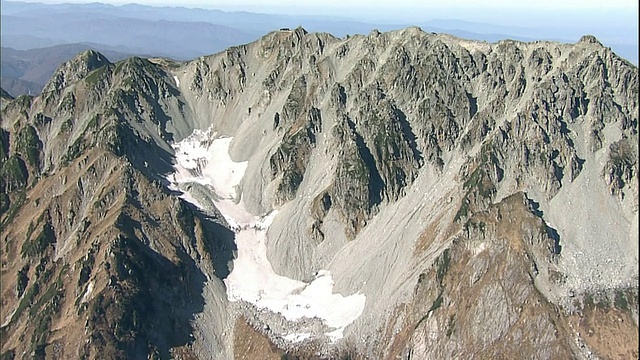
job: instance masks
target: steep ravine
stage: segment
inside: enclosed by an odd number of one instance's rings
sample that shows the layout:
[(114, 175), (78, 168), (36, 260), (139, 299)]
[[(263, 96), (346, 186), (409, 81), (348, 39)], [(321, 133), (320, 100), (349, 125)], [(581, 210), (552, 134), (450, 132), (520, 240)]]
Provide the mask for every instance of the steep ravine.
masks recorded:
[[(173, 187), (185, 191), (181, 196), (206, 212), (214, 209), (201, 204), (213, 204), (235, 233), (236, 254), (231, 271), (224, 279), (229, 301), (247, 303), (250, 313), (246, 317), (256, 316), (255, 313), (268, 311), (283, 316), (284, 324), (268, 323), (269, 336), (286, 347), (305, 341), (323, 341), (335, 342), (343, 337), (344, 328), (356, 319), (364, 309), (366, 298), (360, 294), (345, 296), (332, 293), (333, 280), (329, 271), (320, 271), (307, 283), (275, 274), (266, 254), (266, 244), (269, 227), (277, 211), (261, 216), (251, 214), (245, 209), (243, 201), (237, 192), (239, 182), (245, 172), (246, 164), (232, 161), (227, 151), (233, 138), (220, 138), (210, 132), (197, 132), (174, 146), (177, 160), (176, 171), (168, 176)], [(196, 191), (189, 191), (195, 187)]]

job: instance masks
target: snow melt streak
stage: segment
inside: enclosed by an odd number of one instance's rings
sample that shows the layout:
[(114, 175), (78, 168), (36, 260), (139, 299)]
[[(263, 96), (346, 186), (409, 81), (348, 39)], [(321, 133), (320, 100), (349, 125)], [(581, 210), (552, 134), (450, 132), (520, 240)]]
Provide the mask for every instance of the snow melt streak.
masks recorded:
[[(232, 138), (214, 138), (216, 134), (209, 130), (205, 132), (196, 130), (190, 137), (175, 145), (177, 163), (174, 172), (169, 179), (177, 187), (182, 183), (196, 182), (211, 187), (219, 198), (213, 201), (236, 231), (236, 242), (238, 249), (238, 257), (234, 261), (234, 268), (230, 275), (224, 280), (227, 287), (228, 298), (232, 301), (244, 300), (255, 305), (281, 314), (289, 320), (317, 317), (322, 319), (334, 330), (326, 334), (334, 340), (342, 337), (344, 328), (360, 316), (367, 300), (363, 294), (344, 296), (332, 293), (334, 283), (329, 271), (320, 271), (310, 284), (276, 274), (266, 256), (267, 231), (277, 213), (276, 210), (263, 218), (250, 214), (245, 208), (242, 201), (237, 203), (237, 187), (243, 176), (247, 166), (247, 162), (235, 162), (231, 160), (228, 151)], [(306, 333), (284, 338), (295, 343), (307, 339)], [(182, 197), (198, 206), (197, 201), (190, 194), (186, 193)]]

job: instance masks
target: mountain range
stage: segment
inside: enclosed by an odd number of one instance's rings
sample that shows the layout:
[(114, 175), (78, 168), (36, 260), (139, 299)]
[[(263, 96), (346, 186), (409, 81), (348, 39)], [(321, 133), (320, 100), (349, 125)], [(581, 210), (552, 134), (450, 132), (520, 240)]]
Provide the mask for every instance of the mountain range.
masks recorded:
[(357, 359), (498, 358), (638, 358), (638, 68), (589, 35), (574, 43), (504, 40), (491, 43), (413, 28), (340, 37), (298, 28), (273, 31), (252, 42), (191, 60), (131, 57), (117, 62), (94, 50), (84, 51), (58, 68), (38, 96), (2, 96), (0, 212), (1, 238), (2, 358)]
[[(3, 88), (14, 96), (31, 93), (36, 96), (59, 65), (79, 52), (81, 47), (97, 50), (115, 61), (122, 59), (124, 55), (168, 57), (177, 60), (189, 60), (253, 41), (274, 29), (303, 27), (309, 31), (330, 33), (338, 37), (357, 34), (366, 34), (373, 30), (386, 31), (404, 28), (410, 25), (419, 25), (426, 31), (451, 34), (463, 38), (495, 42), (506, 39), (523, 41), (550, 40), (572, 43), (585, 33), (564, 22), (555, 26), (508, 26), (466, 21), (436, 19), (413, 22), (398, 20), (370, 20), (331, 16), (285, 15), (177, 7), (158, 7), (133, 4), (117, 6), (99, 3), (83, 4), (50, 4), (3, 1), (1, 5), (2, 68), (0, 72)], [(603, 30), (594, 24), (594, 30), (606, 46), (610, 46), (619, 55), (637, 65), (638, 57), (637, 38), (620, 36), (627, 33), (625, 29)], [(51, 53), (49, 60), (43, 60), (42, 54)], [(16, 73), (16, 67), (24, 71)]]

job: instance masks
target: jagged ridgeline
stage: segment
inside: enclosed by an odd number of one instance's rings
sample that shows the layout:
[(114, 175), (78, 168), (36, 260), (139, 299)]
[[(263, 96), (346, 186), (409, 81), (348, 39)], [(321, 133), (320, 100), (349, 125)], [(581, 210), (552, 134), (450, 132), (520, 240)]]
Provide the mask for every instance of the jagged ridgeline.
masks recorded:
[[(390, 358), (543, 358), (638, 357), (638, 69), (588, 35), (575, 44), (504, 41), (489, 43), (424, 32), (417, 28), (340, 38), (299, 29), (275, 31), (252, 43), (187, 62), (133, 58), (114, 63), (95, 51), (84, 52), (60, 67), (38, 97), (1, 95), (0, 201), (2, 298), (1, 331), (2, 359), (41, 358)], [(254, 216), (273, 215), (261, 244), (275, 273), (307, 284), (324, 269), (332, 275), (333, 296), (358, 294), (367, 298), (364, 307), (336, 339), (329, 319), (289, 319), (250, 299), (229, 301), (227, 280), (243, 250), (237, 247), (240, 231), (215, 182), (195, 181), (177, 189), (175, 183), (180, 146), (197, 129), (199, 146), (211, 150), (219, 139), (232, 137), (227, 154), (193, 155), (189, 176), (206, 180), (206, 169), (225, 174), (223, 155), (247, 166), (233, 201)]]

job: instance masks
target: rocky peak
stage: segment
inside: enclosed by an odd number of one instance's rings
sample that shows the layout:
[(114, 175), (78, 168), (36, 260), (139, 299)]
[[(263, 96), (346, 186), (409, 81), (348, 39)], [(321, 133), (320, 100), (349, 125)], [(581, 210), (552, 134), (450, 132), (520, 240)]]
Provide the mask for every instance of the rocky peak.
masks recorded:
[(109, 60), (105, 56), (98, 52), (93, 50), (86, 50), (70, 60), (62, 64), (56, 71), (49, 82), (45, 86), (42, 93), (52, 92), (56, 92), (76, 81), (83, 79), (91, 72), (103, 66), (111, 64)]
[(581, 37), (578, 42), (580, 44), (594, 44), (600, 46), (602, 46), (602, 44), (595, 36), (591, 35), (585, 35)]

